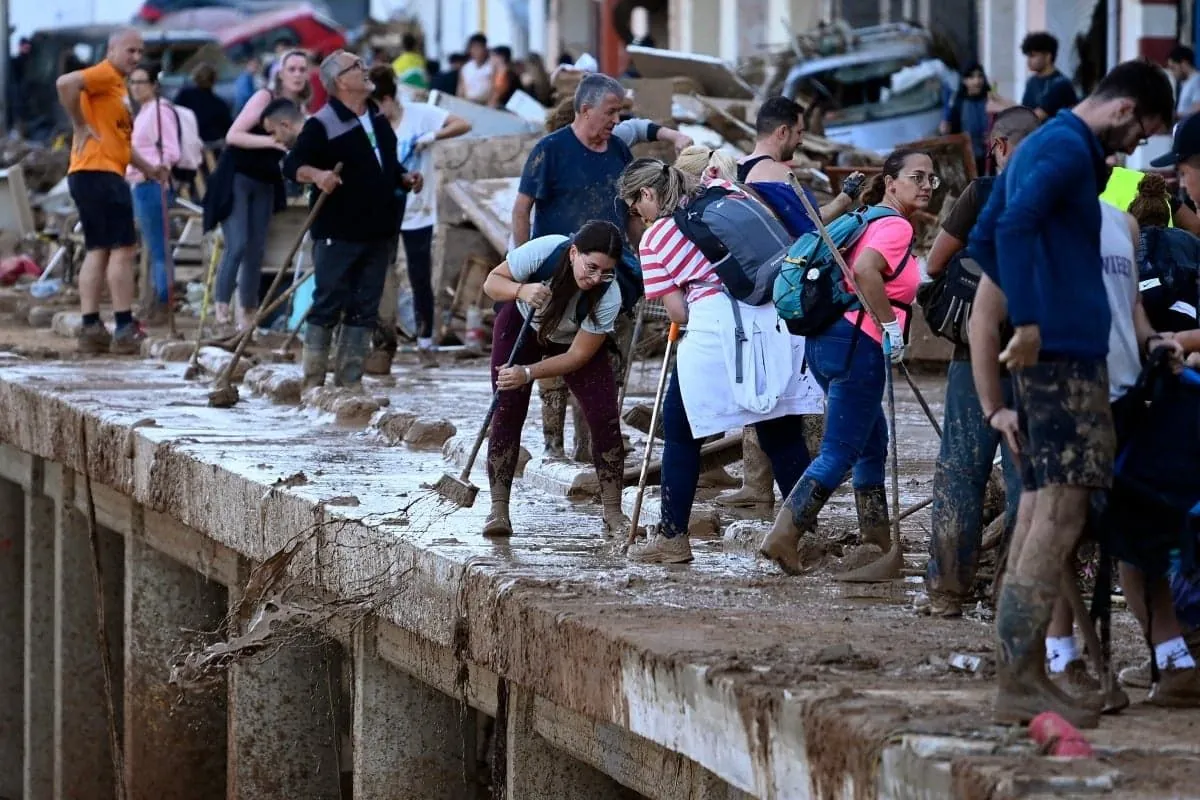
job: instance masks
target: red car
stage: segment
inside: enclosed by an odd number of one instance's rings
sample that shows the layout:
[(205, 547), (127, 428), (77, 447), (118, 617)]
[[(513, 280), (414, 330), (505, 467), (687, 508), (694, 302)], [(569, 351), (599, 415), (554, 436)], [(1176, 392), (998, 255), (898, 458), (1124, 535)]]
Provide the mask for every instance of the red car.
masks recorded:
[(219, 33), (220, 44), (228, 57), (237, 64), (252, 56), (261, 56), (272, 53), (280, 43), (306, 50), (320, 58), (346, 46), (346, 38), (341, 26), (309, 5), (304, 4), (256, 15)]

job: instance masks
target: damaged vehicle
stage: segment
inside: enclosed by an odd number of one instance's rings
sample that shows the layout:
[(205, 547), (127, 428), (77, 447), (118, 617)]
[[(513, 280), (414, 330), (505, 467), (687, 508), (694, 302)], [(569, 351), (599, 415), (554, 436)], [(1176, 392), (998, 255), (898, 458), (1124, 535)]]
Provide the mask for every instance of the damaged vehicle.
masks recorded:
[(900, 144), (935, 136), (944, 110), (944, 103), (956, 80), (952, 70), (932, 55), (932, 39), (927, 31), (905, 24), (893, 24), (853, 30), (839, 52), (801, 61), (788, 72), (782, 93), (809, 106), (815, 105), (823, 111), (824, 137), (865, 150), (887, 153)]

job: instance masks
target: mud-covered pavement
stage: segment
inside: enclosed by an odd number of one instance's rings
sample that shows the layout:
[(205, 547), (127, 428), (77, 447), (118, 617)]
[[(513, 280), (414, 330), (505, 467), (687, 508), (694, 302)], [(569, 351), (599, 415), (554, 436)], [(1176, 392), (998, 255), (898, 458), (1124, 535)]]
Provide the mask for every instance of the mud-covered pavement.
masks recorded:
[[(331, 414), (274, 403), (243, 388), (236, 408), (207, 408), (208, 383), (183, 381), (183, 366), (138, 359), (64, 363), (25, 360), (0, 352), (0, 441), (80, 466), (73, 423), (82, 414), (92, 427), (88, 467), (97, 480), (171, 514), (256, 559), (267, 556), (294, 531), (288, 525), (310, 512), (280, 513), (291, 497), (329, 518), (359, 519), (386, 545), (379, 551), (416, 569), (411, 606), (388, 611), (399, 624), (438, 641), (451, 637), (449, 621), (467, 626), (466, 657), (597, 720), (613, 722), (691, 757), (729, 781), (762, 796), (800, 786), (832, 792), (876, 786), (887, 796), (911, 796), (912, 787), (924, 785), (930, 797), (1073, 796), (1105, 791), (1124, 797), (1188, 796), (1200, 777), (1200, 715), (1135, 706), (1088, 735), (1104, 758), (1074, 765), (1039, 759), (1021, 732), (996, 728), (988, 722), (992, 657), (990, 614), (981, 608), (956, 621), (918, 617), (911, 607), (925, 559), (929, 514), (923, 510), (902, 522), (907, 578), (889, 585), (840, 585), (828, 580), (833, 564), (801, 578), (789, 578), (720, 534), (694, 542), (695, 563), (677, 568), (629, 564), (603, 536), (598, 503), (572, 501), (534, 486), (541, 464), (540, 408), (534, 400), (522, 441), (534, 457), (512, 490), (513, 539), (493, 542), (478, 535), (489, 505), (482, 459), (472, 479), (482, 489), (474, 508), (452, 510), (421, 487), (456, 468), (437, 451), (389, 444), (376, 429), (335, 425)], [(489, 399), (486, 366), (480, 362), (427, 371), (400, 364), (389, 379), (367, 381), (367, 393), (421, 419), (450, 421), (462, 437), (474, 436)], [(907, 386), (898, 381), (902, 508), (927, 498), (939, 443)], [(1137, 662), (1145, 653), (1130, 615), (1122, 609), (1113, 621), (1118, 667)], [(822, 516), (822, 531), (834, 535), (855, 527), (852, 497), (843, 490)], [(627, 404), (647, 401), (657, 365), (636, 366)], [(917, 381), (940, 417), (941, 381), (926, 375)], [(641, 434), (626, 430), (640, 455)], [(888, 747), (904, 740), (904, 756)], [(735, 517), (720, 511), (723, 527)]]

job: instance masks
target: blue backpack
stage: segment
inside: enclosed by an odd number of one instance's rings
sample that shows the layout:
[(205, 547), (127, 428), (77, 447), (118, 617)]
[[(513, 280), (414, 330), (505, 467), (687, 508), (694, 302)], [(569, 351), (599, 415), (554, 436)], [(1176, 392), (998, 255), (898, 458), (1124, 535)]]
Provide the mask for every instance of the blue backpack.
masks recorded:
[[(787, 250), (774, 283), (773, 299), (779, 315), (793, 335), (812, 336), (823, 332), (849, 311), (863, 308), (857, 296), (845, 288), (842, 271), (820, 234), (814, 231), (803, 235)], [(869, 206), (841, 215), (826, 227), (835, 246), (843, 253), (853, 247), (865, 232), (869, 223), (891, 216), (899, 216), (898, 211), (882, 206)], [(899, 269), (884, 278), (886, 283), (894, 279), (907, 267), (912, 248), (911, 242)]]

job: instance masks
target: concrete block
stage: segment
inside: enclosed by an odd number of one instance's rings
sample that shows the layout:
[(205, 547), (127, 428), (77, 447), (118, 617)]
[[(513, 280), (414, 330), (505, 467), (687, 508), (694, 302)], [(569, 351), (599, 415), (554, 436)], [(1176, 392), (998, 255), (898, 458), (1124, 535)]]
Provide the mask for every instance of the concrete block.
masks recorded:
[(34, 484), (24, 498), (26, 534), (24, 546), (24, 567), (23, 739), (24, 761), (22, 771), (25, 798), (50, 797), (53, 791), (54, 771), (54, 687), (52, 677), (55, 657), (54, 612), (54, 550), (56, 519), (55, 502), (42, 493), (43, 461), (35, 459)]
[[(62, 492), (56, 507), (54, 609), (54, 794), (55, 800), (104, 794), (114, 783), (108, 716), (109, 699), (106, 692), (102, 659), (98, 646), (99, 603), (95, 590), (95, 571), (86, 518), (75, 506), (75, 492), (83, 492), (83, 481), (64, 469)], [(119, 716), (122, 707), (123, 603), (123, 538), (102, 528), (98, 533), (100, 565), (104, 580), (102, 592), (105, 625), (113, 671), (113, 703)]]
[[(211, 376), (221, 374), (233, 358), (233, 354), (221, 348), (208, 346), (200, 349), (198, 361)], [(239, 360), (232, 377), (235, 382), (242, 380), (247, 372), (254, 364), (251, 359), (244, 357)]]
[(124, 741), (128, 796), (133, 797), (166, 797), (201, 800), (226, 796), (226, 692), (223, 684), (212, 690), (182, 692), (169, 684), (170, 661), (189, 631), (217, 630), (228, 606), (228, 591), (150, 547), (142, 538), (132, 537), (127, 541), (125, 567), (125, 682)]
[(446, 441), (457, 433), (456, 427), (447, 420), (426, 420), (418, 420), (410, 426), (404, 437), (404, 442), (412, 447), (422, 449), (441, 449)]
[[(354, 750), (354, 776), (353, 797), (357, 800), (463, 800), (474, 796), (474, 787), (465, 780), (463, 718), (457, 701), (420, 681), (380, 658), (372, 650), (373, 629), (361, 629), (355, 633)], [(468, 760), (473, 764), (475, 755), (472, 750)]]
[(17, 765), (23, 764), (23, 673), (24, 667), (23, 580), (25, 529), (23, 488), (15, 483), (0, 479), (0, 764), (6, 765), (0, 772), (0, 797), (16, 798), (22, 796), (22, 777)]
[(53, 316), (51, 327), (56, 335), (66, 338), (77, 338), (82, 325), (82, 316), (81, 312), (75, 311), (60, 311)]
[(379, 431), (385, 441), (390, 445), (396, 445), (401, 443), (408, 431), (417, 420), (417, 415), (410, 413), (388, 409), (383, 411), (372, 420), (371, 426)]
[(508, 683), (506, 734), (506, 767), (507, 797), (525, 800), (559, 800), (563, 798), (588, 798), (592, 800), (622, 800), (630, 794), (613, 779), (547, 743), (536, 731), (535, 697), (532, 692), (516, 684)]
[(169, 363), (181, 363), (189, 360), (194, 349), (195, 343), (176, 339), (155, 338), (143, 341), (143, 355), (150, 358), (154, 358)]
[(336, 645), (314, 634), (304, 634), (285, 644), (265, 661), (235, 664), (229, 672), (228, 796), (246, 800), (324, 800), (340, 796), (340, 777), (331, 687), (335, 679)]
[(27, 321), (29, 326), (35, 328), (51, 328), (55, 316), (60, 310), (51, 306), (37, 305), (30, 308), (26, 316)]
[(266, 396), (275, 403), (296, 404), (300, 402), (303, 382), (302, 373), (298, 367), (290, 366), (267, 365), (263, 364), (252, 368), (246, 373), (244, 383), (255, 393)]
[[(594, 467), (565, 461), (534, 458), (525, 462), (519, 476), (527, 484), (555, 496), (576, 499), (587, 499), (599, 494), (599, 486)], [(443, 456), (460, 467), (464, 465), (474, 442), (475, 433), (452, 436), (442, 447)], [(476, 462), (477, 467), (486, 459), (486, 441)]]

